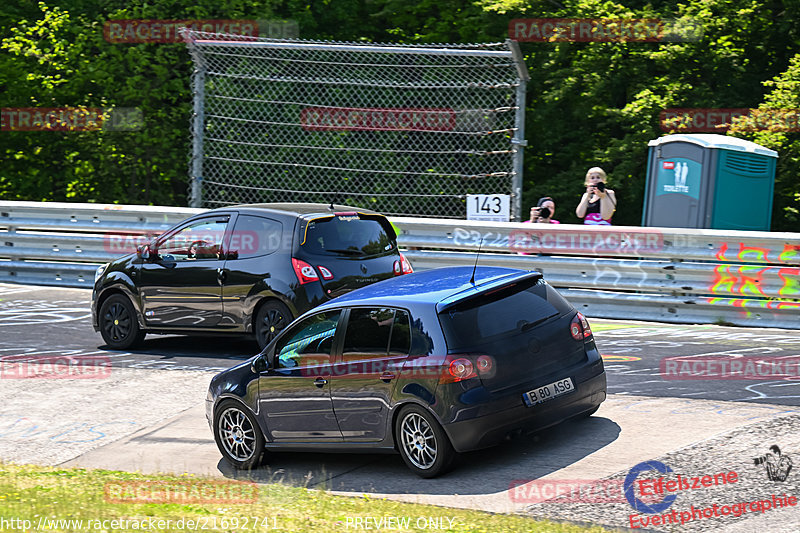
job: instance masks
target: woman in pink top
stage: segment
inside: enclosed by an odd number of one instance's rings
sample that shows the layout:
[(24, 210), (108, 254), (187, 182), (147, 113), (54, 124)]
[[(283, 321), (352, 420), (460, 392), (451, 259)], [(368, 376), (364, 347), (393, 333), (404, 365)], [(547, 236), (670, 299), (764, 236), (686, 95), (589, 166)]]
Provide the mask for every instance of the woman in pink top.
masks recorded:
[(588, 169), (585, 180), (586, 191), (582, 196), (580, 202), (576, 208), (576, 215), (580, 218), (584, 219), (584, 224), (591, 225), (611, 225), (611, 218), (616, 209), (616, 198), (613, 190), (606, 188), (607, 175), (600, 166)]

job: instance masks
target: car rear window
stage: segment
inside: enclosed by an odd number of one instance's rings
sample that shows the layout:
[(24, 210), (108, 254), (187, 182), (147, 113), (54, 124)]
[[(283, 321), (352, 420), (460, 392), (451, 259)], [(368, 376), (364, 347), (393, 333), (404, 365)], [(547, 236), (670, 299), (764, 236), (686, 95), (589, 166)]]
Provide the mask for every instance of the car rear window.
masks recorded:
[(385, 253), (394, 249), (397, 245), (377, 218), (360, 218), (356, 215), (338, 215), (331, 218), (325, 218), (310, 221), (305, 228), (301, 226), (302, 235), (300, 241), (303, 252), (318, 255), (337, 255), (370, 256)]
[(448, 349), (452, 351), (467, 351), (472, 347), (505, 337), (533, 326), (550, 318), (572, 310), (571, 305), (554, 289), (543, 280), (528, 280), (466, 300), (440, 314), (440, 319), (446, 338)]

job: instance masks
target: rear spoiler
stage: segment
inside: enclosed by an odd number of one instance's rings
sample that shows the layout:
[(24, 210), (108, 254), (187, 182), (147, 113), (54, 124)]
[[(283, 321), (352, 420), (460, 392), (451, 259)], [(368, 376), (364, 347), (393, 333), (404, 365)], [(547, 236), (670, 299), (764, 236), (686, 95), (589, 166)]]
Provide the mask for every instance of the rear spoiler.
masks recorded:
[(375, 220), (379, 222), (392, 240), (397, 240), (398, 234), (393, 224), (389, 221), (387, 217), (378, 213), (368, 213), (352, 211), (345, 212), (336, 212), (332, 214), (326, 214), (305, 219), (306, 223), (304, 230), (303, 239), (300, 245), (304, 245), (307, 237), (308, 224), (313, 221), (328, 220), (332, 219), (338, 216), (356, 216), (360, 219), (365, 220)]
[(531, 271), (521, 274), (511, 274), (494, 279), (476, 286), (471, 287), (465, 290), (445, 298), (436, 305), (437, 313), (442, 313), (460, 304), (510, 287), (520, 283), (532, 281), (534, 282), (543, 278), (542, 273), (535, 271)]

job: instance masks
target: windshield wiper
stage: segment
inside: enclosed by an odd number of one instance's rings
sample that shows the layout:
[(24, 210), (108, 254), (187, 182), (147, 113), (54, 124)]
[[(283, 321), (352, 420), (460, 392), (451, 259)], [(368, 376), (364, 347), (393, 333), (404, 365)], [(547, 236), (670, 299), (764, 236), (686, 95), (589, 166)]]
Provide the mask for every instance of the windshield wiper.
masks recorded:
[(329, 249), (328, 252), (340, 253), (354, 255), (365, 255), (363, 251), (362, 250), (352, 249)]

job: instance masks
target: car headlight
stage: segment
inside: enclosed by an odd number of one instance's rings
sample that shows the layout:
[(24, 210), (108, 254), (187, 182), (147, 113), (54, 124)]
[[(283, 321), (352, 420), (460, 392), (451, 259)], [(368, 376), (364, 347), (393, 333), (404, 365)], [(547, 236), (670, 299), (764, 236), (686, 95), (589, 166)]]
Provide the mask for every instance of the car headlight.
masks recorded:
[(107, 263), (102, 265), (97, 268), (95, 274), (94, 281), (95, 285), (97, 282), (104, 273), (105, 271), (108, 267), (110, 263)]

